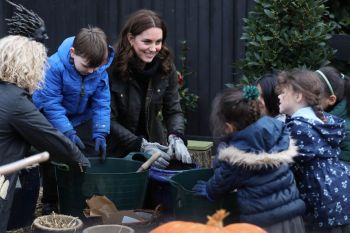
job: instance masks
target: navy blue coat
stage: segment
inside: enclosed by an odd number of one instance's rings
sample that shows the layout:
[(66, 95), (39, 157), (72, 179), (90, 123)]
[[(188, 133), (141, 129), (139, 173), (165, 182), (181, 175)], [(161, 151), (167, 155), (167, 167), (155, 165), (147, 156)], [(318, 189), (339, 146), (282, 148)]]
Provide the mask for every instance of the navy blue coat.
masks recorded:
[(345, 121), (337, 117), (324, 113), (326, 118), (326, 123), (322, 123), (318, 121), (309, 119), (299, 116), (287, 120), (287, 126), (290, 128), (292, 137), (295, 139), (299, 148), (299, 155), (295, 159), (296, 162), (294, 166), (296, 181), (302, 197), (307, 207), (307, 214), (315, 224), (316, 227), (323, 228), (329, 228), (343, 225), (350, 224), (350, 166), (339, 160), (340, 152), (340, 145), (345, 136)]
[(219, 151), (217, 166), (213, 177), (208, 181), (207, 190), (209, 198), (214, 199), (218, 199), (228, 192), (237, 189), (237, 202), (240, 214), (240, 222), (245, 222), (255, 224), (264, 227), (271, 225), (299, 216), (303, 215), (305, 208), (304, 202), (300, 199), (298, 190), (297, 190), (293, 174), (288, 164), (293, 162), (293, 157), (297, 155), (297, 148), (290, 139), (289, 132), (283, 122), (270, 117), (263, 117), (253, 124), (242, 130), (231, 135), (227, 141), (227, 147)]

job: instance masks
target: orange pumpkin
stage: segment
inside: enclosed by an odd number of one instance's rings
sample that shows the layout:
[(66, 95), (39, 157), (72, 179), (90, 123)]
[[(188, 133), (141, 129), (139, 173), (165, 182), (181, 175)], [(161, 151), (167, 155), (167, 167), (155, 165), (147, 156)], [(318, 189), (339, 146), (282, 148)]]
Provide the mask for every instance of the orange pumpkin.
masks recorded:
[(224, 227), (223, 224), (223, 219), (229, 215), (225, 210), (218, 210), (214, 215), (208, 216), (208, 220), (207, 224), (196, 223), (192, 222), (180, 221), (172, 221), (164, 224), (154, 229), (149, 233), (268, 233), (261, 228), (251, 224), (243, 223), (231, 224)]

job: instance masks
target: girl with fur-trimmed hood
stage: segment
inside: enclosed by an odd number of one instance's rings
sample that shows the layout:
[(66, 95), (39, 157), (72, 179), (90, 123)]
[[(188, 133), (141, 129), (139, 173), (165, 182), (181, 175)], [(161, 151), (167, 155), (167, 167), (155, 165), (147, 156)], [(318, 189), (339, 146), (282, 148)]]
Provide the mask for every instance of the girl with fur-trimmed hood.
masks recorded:
[(289, 133), (283, 122), (267, 116), (260, 118), (260, 108), (258, 99), (259, 91), (255, 86), (246, 86), (242, 89), (227, 89), (214, 100), (213, 109), (211, 118), (215, 134), (221, 133), (226, 135), (225, 140), (221, 143), (214, 174), (208, 182), (198, 181), (193, 188), (197, 195), (204, 196), (210, 200), (220, 199), (227, 193), (237, 190), (237, 202), (240, 215), (240, 222), (252, 223), (264, 228), (271, 233), (277, 232), (300, 233), (305, 232), (302, 216), (305, 210), (304, 202), (300, 199), (298, 190), (296, 186), (293, 174), (288, 164), (293, 162), (293, 157), (297, 155), (297, 148), (290, 138)]

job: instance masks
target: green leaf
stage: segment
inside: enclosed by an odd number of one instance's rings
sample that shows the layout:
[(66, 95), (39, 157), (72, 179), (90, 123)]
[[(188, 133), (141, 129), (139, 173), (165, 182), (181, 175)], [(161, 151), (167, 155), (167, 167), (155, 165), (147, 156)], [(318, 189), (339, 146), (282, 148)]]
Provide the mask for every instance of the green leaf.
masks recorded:
[(264, 12), (268, 17), (273, 18), (274, 18), (273, 14), (270, 10), (266, 9), (264, 9)]
[(257, 42), (253, 41), (248, 42), (250, 45), (257, 46), (257, 47), (260, 46)]
[(268, 41), (273, 39), (273, 37), (269, 36), (264, 36), (261, 38), (265, 41)]

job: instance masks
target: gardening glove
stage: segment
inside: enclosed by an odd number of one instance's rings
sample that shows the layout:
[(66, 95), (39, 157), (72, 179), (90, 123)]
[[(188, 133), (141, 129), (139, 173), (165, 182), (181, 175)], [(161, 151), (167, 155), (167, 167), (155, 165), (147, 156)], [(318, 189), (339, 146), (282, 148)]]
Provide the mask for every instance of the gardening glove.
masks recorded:
[(83, 167), (91, 167), (91, 164), (87, 157), (83, 156), (78, 163), (78, 165), (82, 166)]
[(67, 137), (74, 143), (80, 148), (78, 149), (85, 149), (85, 146), (81, 140), (77, 135), (76, 131), (72, 129), (73, 130), (70, 130), (64, 133), (66, 137)]
[(100, 155), (102, 160), (105, 160), (106, 158), (106, 142), (105, 135), (101, 134), (102, 135), (98, 135), (95, 139), (95, 151)]
[(0, 175), (0, 198), (4, 200), (5, 199), (6, 199), (8, 189), (9, 185), (9, 181), (7, 180), (5, 180), (5, 176), (4, 175)]
[(169, 144), (168, 154), (171, 155), (175, 154), (176, 159), (183, 162), (188, 164), (192, 163), (192, 159), (182, 139), (173, 134), (170, 134), (168, 138)]
[(169, 164), (170, 159), (171, 161), (171, 156), (166, 153), (167, 149), (168, 151), (168, 146), (164, 146), (158, 143), (153, 143), (149, 142), (143, 138), (142, 141), (141, 148), (141, 152), (148, 153), (146, 154), (152, 155), (155, 153), (159, 153), (160, 155), (158, 159), (153, 163), (153, 166), (157, 167), (162, 169), (167, 167)]

